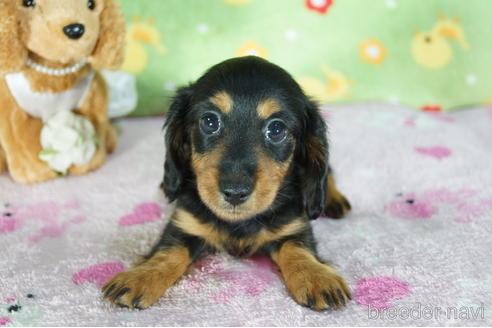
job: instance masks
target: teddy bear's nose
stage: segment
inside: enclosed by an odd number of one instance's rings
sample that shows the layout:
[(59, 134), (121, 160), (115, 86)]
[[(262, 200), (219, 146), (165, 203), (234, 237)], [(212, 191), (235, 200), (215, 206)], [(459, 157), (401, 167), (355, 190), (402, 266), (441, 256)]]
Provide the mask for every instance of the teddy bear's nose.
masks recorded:
[(85, 30), (85, 29), (84, 25), (80, 24), (72, 24), (65, 26), (63, 29), (64, 34), (68, 36), (69, 38), (74, 39), (79, 39), (84, 34)]

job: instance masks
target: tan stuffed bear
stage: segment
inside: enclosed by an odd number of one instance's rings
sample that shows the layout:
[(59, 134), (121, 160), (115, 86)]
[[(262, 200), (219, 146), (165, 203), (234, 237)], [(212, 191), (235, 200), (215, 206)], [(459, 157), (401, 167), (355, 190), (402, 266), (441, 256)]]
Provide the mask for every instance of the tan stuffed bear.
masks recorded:
[(52, 179), (62, 174), (83, 174), (104, 164), (106, 153), (112, 152), (116, 145), (116, 134), (109, 121), (107, 111), (107, 89), (104, 79), (95, 69), (117, 69), (122, 61), (125, 23), (116, 0), (0, 0), (0, 172), (7, 170), (16, 182), (33, 183)]

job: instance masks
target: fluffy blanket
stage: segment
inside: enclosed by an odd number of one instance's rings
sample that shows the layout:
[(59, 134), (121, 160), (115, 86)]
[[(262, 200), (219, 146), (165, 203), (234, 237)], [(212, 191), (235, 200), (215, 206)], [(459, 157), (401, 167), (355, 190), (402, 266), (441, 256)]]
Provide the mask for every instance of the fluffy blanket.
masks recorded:
[(342, 311), (317, 313), (296, 304), (289, 296), (274, 265), (266, 258), (239, 260), (220, 254), (207, 257), (190, 269), (188, 274), (150, 309), (139, 311), (115, 308), (102, 301), (100, 288), (111, 275), (129, 267), (153, 245), (166, 223), (172, 207), (166, 203), (158, 188), (163, 172), (164, 152), (161, 117), (123, 120), (119, 148), (104, 167), (91, 174), (30, 186), (14, 184), (6, 175), (0, 176), (0, 326), (33, 325), (65, 326), (80, 325), (166, 326), (173, 325), (274, 326), (379, 325), (492, 325), (492, 319), (492, 171), (492, 108), (478, 108), (447, 114), (422, 112), (387, 105), (367, 104), (324, 108), (330, 126), (331, 158), (340, 187), (353, 204), (353, 212), (343, 220), (320, 218), (312, 223), (322, 259), (331, 261), (346, 278), (353, 292), (353, 301)]

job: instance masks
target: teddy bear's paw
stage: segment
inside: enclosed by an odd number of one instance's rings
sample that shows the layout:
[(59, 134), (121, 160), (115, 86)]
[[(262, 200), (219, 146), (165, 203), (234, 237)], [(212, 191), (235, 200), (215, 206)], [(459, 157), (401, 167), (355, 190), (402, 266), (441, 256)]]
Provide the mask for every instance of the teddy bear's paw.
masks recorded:
[(1, 173), (7, 169), (7, 165), (6, 158), (5, 158), (1, 148), (0, 149), (0, 173)]
[(48, 166), (46, 163), (39, 161), (39, 163), (30, 162), (26, 162), (20, 165), (16, 165), (14, 161), (9, 167), (9, 172), (13, 180), (20, 183), (29, 184), (38, 183), (50, 180), (55, 178), (59, 175)]
[(105, 149), (101, 149), (96, 153), (89, 163), (80, 165), (72, 165), (69, 169), (68, 171), (70, 175), (82, 175), (90, 171), (92, 171), (100, 167), (105, 163), (106, 157)]
[(117, 140), (118, 134), (115, 128), (111, 125), (110, 125), (107, 131), (106, 140), (106, 149), (108, 154), (113, 153), (117, 146)]

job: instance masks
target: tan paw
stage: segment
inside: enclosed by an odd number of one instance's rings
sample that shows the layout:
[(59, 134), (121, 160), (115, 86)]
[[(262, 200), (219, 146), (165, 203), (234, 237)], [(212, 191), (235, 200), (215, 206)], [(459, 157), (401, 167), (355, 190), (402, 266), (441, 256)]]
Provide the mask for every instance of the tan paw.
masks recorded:
[(162, 282), (166, 280), (161, 274), (153, 271), (143, 270), (137, 267), (126, 272), (123, 272), (116, 275), (104, 286), (102, 290), (105, 299), (117, 305), (133, 309), (143, 309), (149, 307), (159, 299), (169, 287), (171, 285)]
[(184, 274), (188, 266), (191, 262), (187, 248), (183, 246), (175, 246), (157, 252), (149, 259), (144, 261), (143, 263), (128, 271), (120, 273), (111, 278), (102, 289), (105, 299), (117, 305), (134, 309), (143, 309), (149, 307), (159, 299), (165, 292), (170, 287)]
[(343, 194), (337, 192), (332, 194), (325, 207), (324, 215), (328, 217), (337, 219), (342, 218), (348, 214), (351, 210), (351, 206), (349, 202)]
[(112, 154), (117, 146), (118, 133), (116, 129), (110, 124), (109, 124), (106, 135), (106, 149), (108, 154)]
[(345, 196), (337, 189), (333, 175), (334, 174), (330, 174), (327, 179), (327, 200), (325, 206), (324, 215), (328, 217), (337, 219), (343, 217), (349, 213), (351, 209), (351, 205)]
[(349, 289), (343, 278), (339, 275), (330, 267), (321, 263), (315, 263), (301, 270), (295, 270), (285, 277), (286, 285), (288, 289), (295, 301), (302, 305), (318, 311), (330, 309), (338, 309), (344, 306), (351, 298)]

